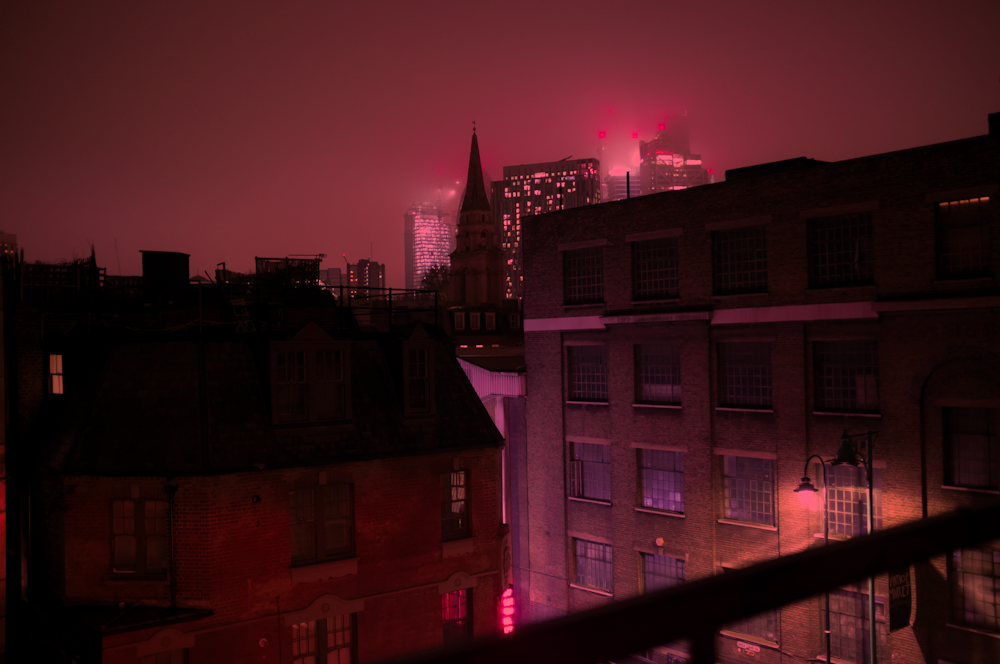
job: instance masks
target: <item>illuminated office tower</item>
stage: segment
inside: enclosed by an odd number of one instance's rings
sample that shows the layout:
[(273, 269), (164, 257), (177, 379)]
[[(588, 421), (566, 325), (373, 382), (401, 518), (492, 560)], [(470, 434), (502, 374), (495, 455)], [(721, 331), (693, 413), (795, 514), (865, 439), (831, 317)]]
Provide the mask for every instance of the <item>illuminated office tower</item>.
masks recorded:
[(596, 158), (589, 158), (503, 167), (503, 180), (492, 183), (492, 211), (501, 243), (506, 255), (505, 296), (510, 299), (521, 297), (523, 291), (522, 272), (521, 220), (527, 217), (561, 209), (568, 209), (601, 203), (600, 163)]
[(449, 220), (450, 215), (431, 202), (414, 203), (404, 215), (404, 254), (405, 288), (412, 289), (422, 289), (423, 278), (431, 268), (441, 265), (445, 266), (447, 273), (450, 268), (450, 255), (455, 247), (455, 228)]
[(624, 200), (630, 197), (634, 198), (640, 195), (639, 176), (637, 172), (628, 174), (609, 174), (604, 178), (605, 190), (605, 197), (603, 202), (609, 202), (613, 201)]
[(688, 119), (684, 116), (671, 117), (666, 125), (661, 124), (655, 138), (650, 141), (639, 141), (640, 167), (639, 178), (641, 196), (661, 191), (679, 190), (714, 182), (711, 172), (703, 169), (701, 155), (691, 154), (690, 147)]

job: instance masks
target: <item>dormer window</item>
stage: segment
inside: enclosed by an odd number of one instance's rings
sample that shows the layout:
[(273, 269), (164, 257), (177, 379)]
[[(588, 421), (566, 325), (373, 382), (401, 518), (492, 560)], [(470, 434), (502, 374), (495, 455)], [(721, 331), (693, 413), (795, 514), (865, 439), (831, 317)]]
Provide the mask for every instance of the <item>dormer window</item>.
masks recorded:
[(304, 342), (293, 341), (274, 345), (272, 352), (272, 410), (274, 423), (313, 422), (350, 418), (349, 345), (330, 341)]
[(470, 312), (470, 329), (478, 331), (480, 328), (480, 312)]

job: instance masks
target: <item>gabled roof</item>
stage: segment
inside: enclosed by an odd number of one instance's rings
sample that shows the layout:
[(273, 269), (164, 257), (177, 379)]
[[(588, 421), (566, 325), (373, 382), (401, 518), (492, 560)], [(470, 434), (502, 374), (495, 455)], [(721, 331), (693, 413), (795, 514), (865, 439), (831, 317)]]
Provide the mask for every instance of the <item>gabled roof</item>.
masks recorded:
[(477, 135), (473, 132), (465, 195), (460, 213), (464, 213), (472, 211), (491, 211), (491, 209), (485, 187), (478, 144)]

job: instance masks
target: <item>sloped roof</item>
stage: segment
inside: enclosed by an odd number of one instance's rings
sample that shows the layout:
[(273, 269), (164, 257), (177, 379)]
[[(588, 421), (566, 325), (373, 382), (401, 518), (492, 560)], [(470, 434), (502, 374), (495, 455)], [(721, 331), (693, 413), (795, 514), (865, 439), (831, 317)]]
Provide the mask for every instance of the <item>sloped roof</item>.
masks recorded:
[(488, 197), (485, 187), (482, 169), (477, 136), (474, 131), (472, 139), (465, 195), (460, 213), (465, 213), (471, 211), (491, 211)]

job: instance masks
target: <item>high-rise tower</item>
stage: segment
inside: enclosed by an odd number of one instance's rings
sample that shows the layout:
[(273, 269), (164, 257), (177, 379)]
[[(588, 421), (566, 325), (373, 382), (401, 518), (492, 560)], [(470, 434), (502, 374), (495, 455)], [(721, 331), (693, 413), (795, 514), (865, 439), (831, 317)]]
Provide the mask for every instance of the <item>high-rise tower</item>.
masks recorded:
[(640, 194), (645, 195), (661, 191), (679, 190), (712, 182), (711, 174), (702, 167), (701, 155), (690, 153), (689, 127), (686, 115), (670, 118), (666, 125), (662, 125), (652, 141), (639, 141), (640, 161)]
[(404, 214), (404, 255), (405, 289), (422, 289), (424, 276), (433, 268), (443, 266), (447, 273), (450, 263), (450, 255), (454, 248), (454, 226), (449, 219), (450, 215), (438, 206), (428, 202), (413, 204)]

